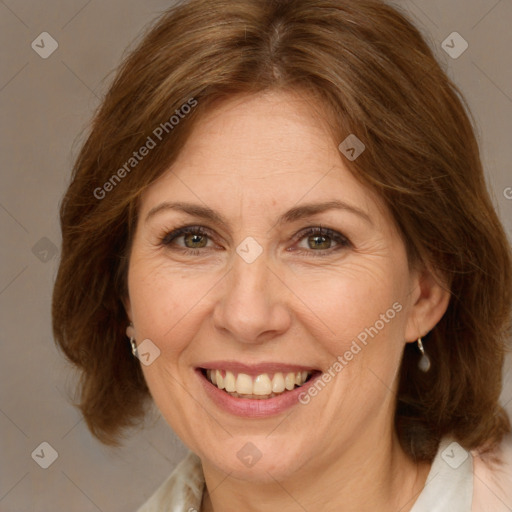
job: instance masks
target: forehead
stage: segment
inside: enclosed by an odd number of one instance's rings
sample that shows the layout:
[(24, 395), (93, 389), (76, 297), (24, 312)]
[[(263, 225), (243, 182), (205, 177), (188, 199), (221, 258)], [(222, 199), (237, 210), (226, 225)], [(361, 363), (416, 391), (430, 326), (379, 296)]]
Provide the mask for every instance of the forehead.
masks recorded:
[(142, 216), (159, 202), (177, 199), (204, 203), (213, 208), (239, 213), (241, 209), (287, 208), (299, 202), (306, 202), (345, 199), (357, 203), (364, 208), (380, 207), (378, 198), (356, 180), (349, 170), (323, 114), (323, 106), (313, 99), (298, 94), (272, 91), (250, 96), (237, 96), (217, 104), (197, 122), (191, 135), (173, 165), (145, 192), (141, 202)]

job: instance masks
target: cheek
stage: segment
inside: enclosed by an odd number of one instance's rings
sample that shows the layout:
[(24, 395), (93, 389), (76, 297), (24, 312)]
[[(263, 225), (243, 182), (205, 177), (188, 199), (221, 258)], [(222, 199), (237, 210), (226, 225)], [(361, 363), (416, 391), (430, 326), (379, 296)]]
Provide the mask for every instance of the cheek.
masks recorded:
[[(404, 334), (407, 312), (407, 281), (404, 274), (390, 265), (367, 265), (357, 264), (332, 273), (328, 280), (323, 275), (308, 281), (308, 286), (301, 286), (299, 294), (306, 304), (311, 304), (315, 316), (307, 315), (312, 320), (305, 326), (323, 352), (324, 372), (332, 377), (327, 386), (330, 392), (318, 392), (318, 398), (305, 396), (304, 400), (317, 400), (321, 409), (327, 411), (339, 411), (342, 416), (351, 416), (356, 424), (367, 421), (376, 411), (387, 407), (394, 396), (392, 392), (395, 386), (404, 344)], [(332, 420), (333, 435), (339, 426), (339, 422)]]
[(375, 336), (397, 338), (397, 334), (403, 330), (404, 325), (405, 309), (404, 304), (406, 284), (403, 274), (394, 270), (388, 260), (367, 259), (356, 263), (350, 263), (337, 269), (312, 275), (307, 279), (303, 276), (296, 276), (291, 286), (315, 315), (317, 328), (316, 336), (330, 345), (329, 352), (339, 353), (348, 349), (352, 341), (359, 336), (361, 341)]
[(192, 283), (193, 279), (180, 276), (160, 262), (156, 263), (148, 259), (133, 257), (129, 268), (128, 281), (132, 317), (136, 330), (138, 343), (148, 338), (158, 347), (159, 355), (150, 365), (140, 365), (154, 401), (166, 419), (182, 439), (187, 437), (186, 429), (182, 424), (182, 419), (188, 416), (191, 405), (189, 400), (183, 400), (183, 384), (189, 376), (185, 373), (181, 363), (186, 359), (191, 340), (196, 334), (197, 326), (202, 324), (197, 316), (201, 314), (201, 306), (198, 302), (205, 292), (200, 293), (203, 288), (197, 279)]
[(152, 339), (163, 350), (173, 352), (182, 350), (187, 341), (187, 331), (192, 329), (198, 324), (194, 320), (201, 311), (201, 301), (216, 281), (215, 277), (206, 273), (197, 275), (186, 272), (178, 272), (174, 269), (170, 269), (166, 264), (134, 259), (130, 267), (129, 276), (129, 292), (133, 320), (137, 330), (137, 335)]

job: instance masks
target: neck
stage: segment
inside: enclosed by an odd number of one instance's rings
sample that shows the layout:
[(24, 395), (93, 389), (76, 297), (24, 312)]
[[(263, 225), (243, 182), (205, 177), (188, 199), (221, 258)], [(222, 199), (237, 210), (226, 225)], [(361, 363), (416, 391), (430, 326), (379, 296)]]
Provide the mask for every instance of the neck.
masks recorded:
[(409, 512), (423, 488), (430, 469), (430, 464), (416, 464), (403, 452), (393, 431), (390, 431), (387, 443), (382, 435), (359, 436), (346, 444), (347, 448), (341, 452), (330, 452), (326, 457), (316, 458), (285, 480), (266, 483), (259, 483), (236, 480), (217, 471), (214, 467), (203, 464), (206, 486), (211, 491), (204, 494), (202, 512), (234, 512), (239, 510), (265, 512), (269, 511), (291, 512), (301, 508), (308, 510), (355, 512), (385, 512)]

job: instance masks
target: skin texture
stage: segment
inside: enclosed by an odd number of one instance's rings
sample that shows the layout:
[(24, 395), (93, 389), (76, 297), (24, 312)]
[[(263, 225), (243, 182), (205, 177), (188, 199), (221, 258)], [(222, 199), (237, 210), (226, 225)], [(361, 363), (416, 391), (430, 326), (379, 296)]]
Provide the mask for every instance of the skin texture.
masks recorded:
[[(233, 98), (217, 106), (199, 122), (176, 162), (141, 198), (139, 220), (130, 257), (126, 310), (134, 326), (127, 331), (139, 342), (148, 338), (160, 348), (161, 356), (142, 369), (156, 404), (177, 435), (201, 458), (209, 492), (203, 501), (203, 510), (227, 511), (246, 510), (305, 510), (384, 511), (409, 510), (424, 484), (430, 466), (413, 464), (401, 450), (393, 429), (394, 400), (401, 355), (406, 342), (413, 342), (433, 328), (445, 312), (450, 297), (424, 268), (409, 268), (405, 247), (390, 214), (379, 199), (353, 177), (321, 117), (321, 106), (301, 95), (274, 91), (252, 96)], [(218, 408), (206, 395), (194, 369), (203, 361), (230, 360), (247, 363), (274, 362), (304, 365), (326, 371), (364, 329), (374, 325), (395, 302), (403, 307), (308, 405), (296, 405), (277, 416), (255, 419), (240, 418)], [(293, 207), (334, 200), (344, 201), (364, 214), (334, 209), (278, 225), (275, 219)], [(163, 203), (180, 201), (210, 207), (225, 218), (225, 225), (166, 208), (147, 218), (150, 211)], [(185, 226), (205, 226), (211, 233), (204, 247), (191, 236), (180, 236), (166, 246), (161, 242), (170, 231)], [(315, 235), (300, 236), (307, 228), (320, 226), (332, 229), (350, 240), (348, 246), (326, 237), (317, 249)], [(255, 239), (264, 252), (250, 265), (235, 250), (247, 236)], [(263, 456), (253, 467), (245, 467), (236, 454), (247, 442), (253, 443)], [(196, 250), (198, 254), (185, 254), (186, 244)]]

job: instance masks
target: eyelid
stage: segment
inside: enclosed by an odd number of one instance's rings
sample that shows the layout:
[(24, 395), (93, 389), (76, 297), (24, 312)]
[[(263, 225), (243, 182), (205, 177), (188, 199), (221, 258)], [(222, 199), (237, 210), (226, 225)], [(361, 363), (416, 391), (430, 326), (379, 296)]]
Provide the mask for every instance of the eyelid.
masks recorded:
[(308, 250), (298, 249), (293, 252), (306, 252), (318, 255), (333, 253), (338, 249), (345, 247), (353, 247), (353, 245), (349, 238), (336, 230), (319, 225), (306, 228), (297, 233), (294, 237), (295, 242), (299, 242), (307, 236), (327, 236), (337, 243), (337, 247), (321, 250)]
[(175, 229), (165, 230), (165, 235), (161, 238), (161, 242), (165, 245), (167, 245), (177, 238), (191, 232), (198, 234), (211, 236), (213, 232), (209, 229), (199, 225), (186, 225)]
[(335, 237), (346, 240), (348, 242), (350, 241), (346, 236), (339, 232), (335, 230), (321, 225), (316, 225), (318, 226), (313, 226), (305, 228), (300, 231), (295, 235), (294, 234), (294, 239), (301, 239), (308, 235), (324, 235), (332, 237)]

